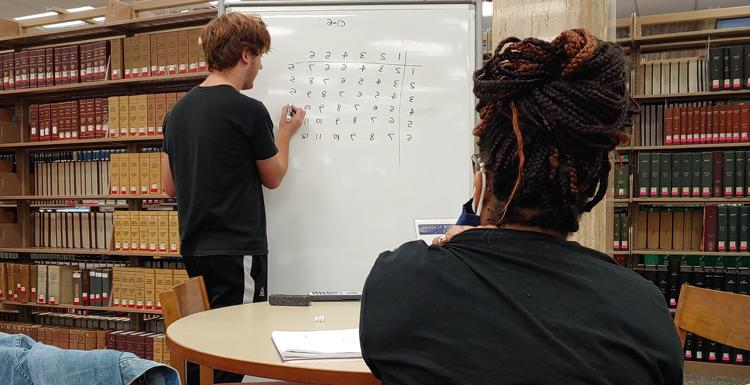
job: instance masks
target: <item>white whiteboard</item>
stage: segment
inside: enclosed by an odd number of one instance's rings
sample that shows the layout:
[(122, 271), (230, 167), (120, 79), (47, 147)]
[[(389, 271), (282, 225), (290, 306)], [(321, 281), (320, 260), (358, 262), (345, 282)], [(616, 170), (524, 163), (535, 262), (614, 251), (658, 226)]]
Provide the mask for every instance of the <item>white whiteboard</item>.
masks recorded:
[(416, 238), (414, 219), (456, 217), (471, 193), (472, 176), (470, 158), (473, 151), (474, 99), (472, 91), (472, 74), (475, 68), (475, 22), (473, 5), (434, 5), (250, 7), (233, 7), (227, 11), (260, 14), (267, 24), (272, 38), (272, 51), (263, 58), (263, 69), (249, 95), (264, 102), (276, 122), (283, 105), (290, 102), (307, 108), (307, 121), (292, 140), (289, 173), (279, 189), (265, 192), (269, 243), (269, 293), (301, 294), (313, 290), (359, 290), (379, 253)]

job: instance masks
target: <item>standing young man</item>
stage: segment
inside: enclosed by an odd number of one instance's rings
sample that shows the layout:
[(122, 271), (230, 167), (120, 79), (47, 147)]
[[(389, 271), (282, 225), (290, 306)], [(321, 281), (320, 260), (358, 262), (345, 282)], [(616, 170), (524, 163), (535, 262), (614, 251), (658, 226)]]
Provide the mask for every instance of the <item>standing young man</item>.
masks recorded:
[[(201, 41), (210, 73), (202, 84), (188, 92), (172, 109), (165, 120), (164, 157), (162, 168), (165, 193), (178, 197), (181, 251), (186, 269), (190, 277), (203, 276), (212, 308), (267, 300), (267, 246), (265, 210), (262, 186), (273, 189), (279, 186), (287, 171), (290, 140), (303, 121), (303, 109), (294, 109), (291, 121), (286, 121), (287, 107), (282, 112), (278, 131), (274, 140), (272, 120), (263, 104), (239, 92), (251, 88), (262, 66), (260, 57), (270, 49), (270, 36), (263, 21), (258, 17), (231, 12), (212, 20), (201, 32)], [(217, 372), (217, 382), (238, 382), (242, 378)]]

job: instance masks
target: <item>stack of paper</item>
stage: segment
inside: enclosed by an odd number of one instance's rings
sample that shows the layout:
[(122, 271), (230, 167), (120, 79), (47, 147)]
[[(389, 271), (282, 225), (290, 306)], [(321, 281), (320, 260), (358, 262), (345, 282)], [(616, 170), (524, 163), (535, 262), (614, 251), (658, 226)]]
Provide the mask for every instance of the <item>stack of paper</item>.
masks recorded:
[(349, 329), (345, 330), (303, 331), (272, 331), (272, 337), (273, 341), (283, 361), (295, 360), (318, 359), (330, 359), (361, 358), (361, 352), (359, 340), (359, 333), (358, 329)]

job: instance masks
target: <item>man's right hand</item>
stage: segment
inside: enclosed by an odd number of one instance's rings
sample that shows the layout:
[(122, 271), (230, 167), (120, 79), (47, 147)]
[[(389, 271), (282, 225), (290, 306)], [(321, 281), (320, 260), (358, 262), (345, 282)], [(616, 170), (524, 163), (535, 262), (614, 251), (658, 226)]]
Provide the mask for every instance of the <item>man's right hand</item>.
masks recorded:
[(294, 107), (293, 112), (294, 112), (289, 123), (286, 119), (288, 112), (289, 106), (285, 105), (282, 109), (281, 116), (279, 122), (279, 135), (283, 135), (290, 139), (294, 135), (301, 126), (304, 120), (306, 114), (303, 108), (299, 107)]

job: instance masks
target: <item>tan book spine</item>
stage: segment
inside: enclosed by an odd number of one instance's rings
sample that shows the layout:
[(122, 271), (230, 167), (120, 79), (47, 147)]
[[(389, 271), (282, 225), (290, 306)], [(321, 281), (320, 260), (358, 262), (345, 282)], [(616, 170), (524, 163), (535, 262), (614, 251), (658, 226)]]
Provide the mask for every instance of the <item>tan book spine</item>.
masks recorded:
[(158, 224), (158, 252), (165, 253), (169, 251), (169, 212), (163, 211), (156, 212), (157, 216)]
[(145, 307), (147, 310), (151, 310), (155, 309), (155, 269), (144, 269), (144, 297)]
[(150, 153), (139, 153), (139, 193), (142, 195), (148, 195), (150, 191), (150, 179), (151, 175), (150, 160)]
[(146, 105), (147, 111), (147, 135), (151, 136), (156, 135), (156, 118), (155, 120), (156, 112), (156, 94), (148, 94), (147, 97), (147, 107)]
[(169, 211), (169, 230), (170, 248), (170, 252), (175, 253), (179, 252), (180, 246), (179, 230), (178, 215), (177, 211)]
[(137, 195), (139, 191), (139, 180), (140, 166), (139, 162), (140, 154), (136, 153), (128, 153), (128, 165), (129, 195)]
[(131, 212), (127, 211), (119, 211), (121, 220), (119, 232), (121, 237), (122, 250), (125, 251), (131, 250), (130, 241), (130, 220)]
[(154, 152), (148, 154), (149, 160), (149, 194), (162, 194), (161, 168), (161, 164), (162, 152)]
[(137, 136), (139, 132), (139, 126), (138, 112), (139, 108), (138, 104), (140, 99), (139, 96), (132, 96), (128, 96), (128, 120), (129, 136)]

